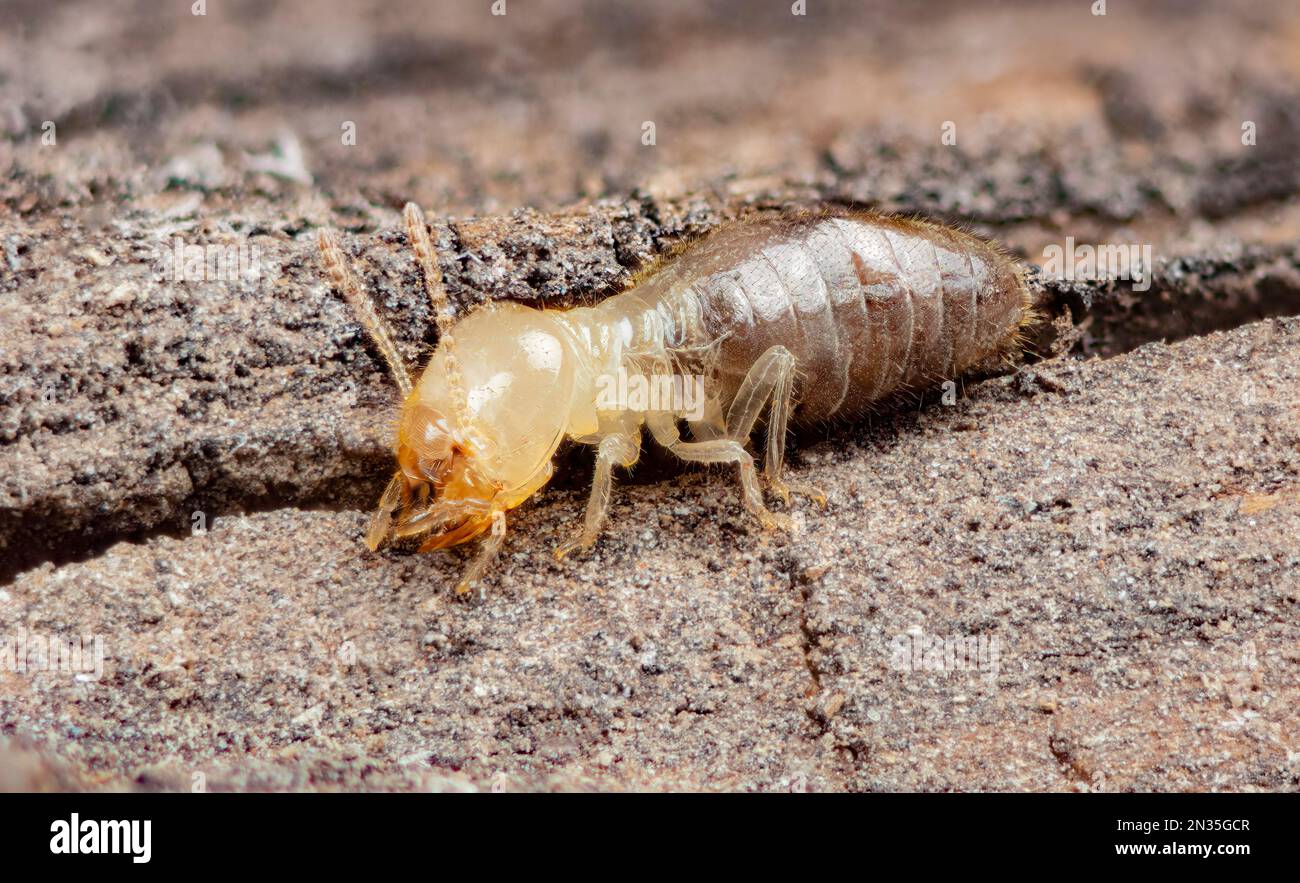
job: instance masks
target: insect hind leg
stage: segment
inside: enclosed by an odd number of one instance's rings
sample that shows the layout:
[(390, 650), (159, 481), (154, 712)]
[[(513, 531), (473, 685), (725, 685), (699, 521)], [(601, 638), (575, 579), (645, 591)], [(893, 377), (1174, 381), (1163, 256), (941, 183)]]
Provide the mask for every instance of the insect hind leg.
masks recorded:
[(735, 463), (738, 467), (744, 505), (766, 528), (777, 528), (789, 531), (793, 529), (793, 522), (788, 515), (772, 512), (766, 506), (758, 482), (753, 458), (745, 448), (743, 440), (724, 438), (690, 442), (682, 440), (671, 416), (662, 413), (648, 416), (647, 423), (657, 442), (684, 461), (707, 463)]
[(782, 477), (787, 429), (793, 402), (793, 389), (796, 364), (793, 356), (785, 346), (774, 345), (763, 353), (747, 373), (727, 413), (727, 437), (743, 445), (748, 439), (765, 405), (771, 401), (767, 429), (765, 476), (773, 491), (789, 505), (791, 491), (807, 496), (825, 506), (826, 495), (814, 486), (798, 482), (786, 482)]
[(390, 375), (404, 398), (410, 395), (413, 385), (409, 371), (395, 343), (391, 329), (378, 313), (352, 272), (334, 233), (323, 228), (318, 235), (318, 244), (322, 260), (334, 288), (340, 292), (379, 351), (387, 365)]

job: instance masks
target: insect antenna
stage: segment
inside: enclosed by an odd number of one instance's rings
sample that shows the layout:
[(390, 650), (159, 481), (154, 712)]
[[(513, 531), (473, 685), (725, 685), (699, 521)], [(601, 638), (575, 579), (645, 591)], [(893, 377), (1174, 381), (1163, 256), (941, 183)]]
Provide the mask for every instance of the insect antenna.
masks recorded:
[(408, 202), (404, 208), (404, 217), (410, 241), (422, 270), (426, 292), (433, 312), (438, 332), (438, 341), (443, 353), (445, 374), (452, 400), (460, 412), (459, 417), (466, 413), (466, 396), (464, 382), (457, 358), (455, 341), (452, 334), (453, 312), (445, 287), (441, 270), (435, 256), (424, 215), (419, 207), (413, 202)]
[(344, 297), (387, 363), (390, 375), (398, 387), (403, 398), (409, 396), (413, 388), (412, 380), (403, 359), (394, 342), (393, 334), (361, 287), (353, 274), (333, 232), (322, 228), (318, 234), (318, 243), (323, 263), (331, 279), (333, 285)]
[[(323, 262), (334, 288), (342, 294), (381, 354), (404, 400), (411, 394), (413, 387), (412, 379), (403, 359), (394, 342), (393, 334), (355, 278), (333, 232), (322, 228), (318, 235), (318, 243)], [(394, 474), (382, 495), (367, 531), (365, 542), (370, 549), (377, 549), (386, 537), (392, 524), (392, 512), (401, 504), (405, 485), (400, 469)]]

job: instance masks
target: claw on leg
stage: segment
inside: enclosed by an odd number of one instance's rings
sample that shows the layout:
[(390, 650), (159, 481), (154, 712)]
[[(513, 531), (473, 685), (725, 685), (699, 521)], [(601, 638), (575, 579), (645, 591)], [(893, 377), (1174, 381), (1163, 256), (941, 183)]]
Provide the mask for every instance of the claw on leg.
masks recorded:
[(770, 511), (764, 503), (752, 458), (740, 463), (740, 473), (745, 504), (748, 511), (757, 518), (764, 528), (781, 530), (788, 533), (794, 530), (794, 521), (788, 514)]
[(554, 550), (554, 555), (557, 560), (563, 560), (566, 556), (575, 551), (584, 552), (591, 548), (594, 543), (595, 537), (587, 537), (585, 530), (574, 537), (558, 545)]
[(785, 481), (777, 477), (776, 479), (769, 479), (769, 484), (773, 492), (779, 496), (788, 507), (790, 503), (792, 494), (798, 494), (814, 501), (820, 508), (825, 509), (827, 505), (827, 495), (822, 490), (815, 486), (807, 483), (795, 481)]

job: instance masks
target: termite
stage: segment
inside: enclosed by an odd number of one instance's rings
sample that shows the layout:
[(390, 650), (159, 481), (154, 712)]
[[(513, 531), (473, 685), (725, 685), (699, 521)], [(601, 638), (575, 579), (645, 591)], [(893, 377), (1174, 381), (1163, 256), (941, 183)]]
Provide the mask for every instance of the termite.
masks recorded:
[[(332, 284), (348, 301), (385, 361), (403, 399), (394, 442), (397, 467), (370, 522), (365, 543), (374, 551), (388, 538), (422, 538), (421, 551), (447, 548), (487, 533), (480, 550), (456, 587), (462, 593), (481, 576), (504, 542), (507, 515), (549, 481), (557, 448), (567, 439), (596, 448), (594, 480), (581, 529), (555, 551), (558, 556), (593, 545), (607, 517), (615, 467), (631, 468), (639, 458), (643, 429), (682, 461), (736, 465), (745, 508), (766, 528), (790, 528), (790, 516), (768, 509), (747, 442), (766, 406), (765, 479), (770, 489), (788, 503), (792, 489), (824, 502), (819, 490), (785, 481), (782, 471), (788, 426), (861, 416), (881, 403), (1015, 355), (1033, 311), (1022, 269), (997, 245), (961, 230), (917, 219), (863, 212), (824, 212), (732, 223), (673, 252), (633, 278), (624, 290), (593, 306), (541, 309), (510, 302), (487, 303), (455, 322), (424, 217), (417, 205), (407, 203), (403, 217), (440, 333), (435, 353), (417, 379), (412, 379), (387, 327), (357, 283), (332, 232), (321, 230), (318, 244)], [(621, 373), (658, 378), (674, 375), (702, 378), (704, 402), (692, 410), (601, 399), (601, 380)]]

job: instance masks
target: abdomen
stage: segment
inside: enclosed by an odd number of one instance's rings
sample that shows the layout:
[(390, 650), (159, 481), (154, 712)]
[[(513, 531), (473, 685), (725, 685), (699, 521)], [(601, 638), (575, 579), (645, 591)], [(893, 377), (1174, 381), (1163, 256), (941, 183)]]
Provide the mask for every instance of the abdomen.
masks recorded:
[(672, 257), (637, 286), (640, 298), (674, 306), (676, 312), (694, 317), (696, 328), (682, 329), (689, 344), (720, 340), (720, 377), (726, 402), (757, 357), (777, 343), (795, 355), (799, 374), (796, 418), (805, 422), (858, 413), (877, 403), (951, 378), (1014, 347), (1017, 329), (1028, 313), (1029, 298), (1017, 265), (993, 244), (953, 228), (896, 217), (860, 214), (839, 216), (822, 215), (735, 225), (721, 230)]

